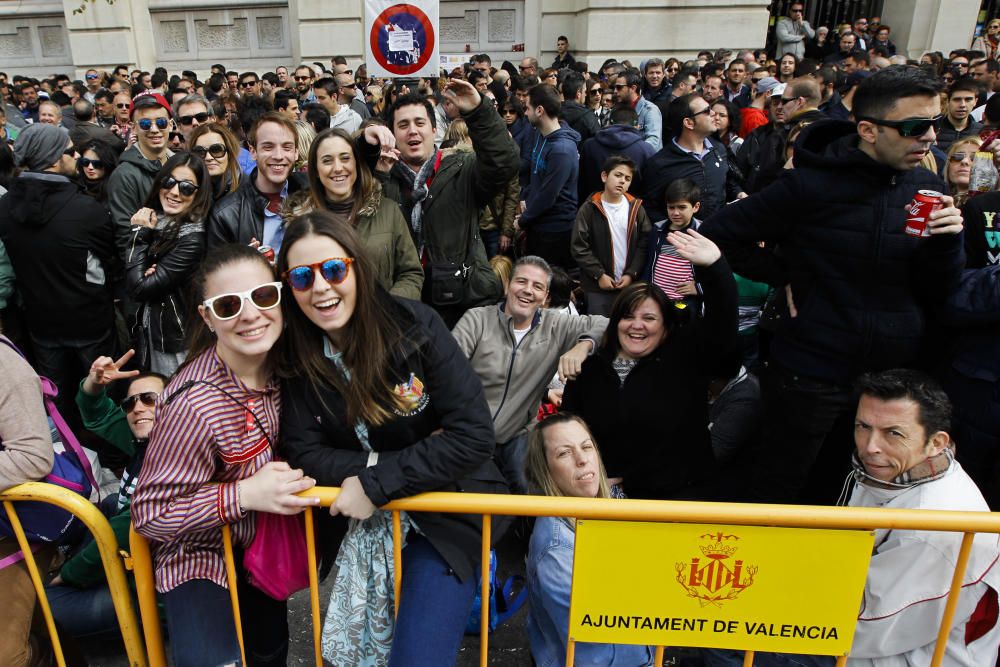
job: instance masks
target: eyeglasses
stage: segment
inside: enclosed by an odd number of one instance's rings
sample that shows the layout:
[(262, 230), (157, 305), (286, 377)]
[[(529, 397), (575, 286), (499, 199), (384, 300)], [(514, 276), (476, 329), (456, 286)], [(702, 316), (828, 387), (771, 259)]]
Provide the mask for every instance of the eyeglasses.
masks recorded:
[(356, 87), (356, 83), (353, 83), (349, 84), (341, 85), (340, 88), (355, 89)]
[(967, 63), (969, 62), (957, 62), (953, 61), (952, 64), (953, 66), (961, 68), (967, 68), (969, 64)]
[(215, 158), (221, 158), (228, 154), (226, 146), (222, 143), (216, 143), (207, 147), (201, 146), (196, 146), (190, 149), (190, 152), (203, 159), (208, 155), (210, 155)]
[(201, 112), (196, 114), (182, 116), (178, 119), (181, 124), (185, 126), (190, 126), (195, 120), (200, 124), (206, 123), (211, 117), (209, 113), (205, 112)]
[(338, 285), (344, 282), (349, 274), (349, 267), (354, 262), (353, 258), (330, 258), (319, 262), (308, 265), (302, 265), (291, 268), (283, 274), (283, 278), (295, 291), (302, 291), (312, 288), (317, 270), (327, 282), (333, 285)]
[(77, 160), (79, 166), (82, 168), (86, 168), (91, 167), (95, 169), (105, 169), (105, 163), (101, 160), (95, 160), (87, 158), (82, 157)]
[(311, 77), (307, 76), (294, 76), (293, 79), (300, 82), (306, 81), (310, 80)]
[(591, 95), (600, 95), (604, 92), (601, 89), (597, 88), (590, 90), (589, 93)]
[(130, 103), (116, 103), (115, 106), (118, 109), (127, 109), (130, 107)]
[(784, 98), (783, 96), (781, 99), (780, 97), (780, 103), (783, 105), (789, 104), (788, 103), (798, 99), (798, 97)]
[(958, 163), (963, 161), (968, 158), (972, 160), (973, 154), (964, 152), (957, 152), (949, 156), (950, 161)]
[(159, 394), (151, 391), (141, 392), (137, 394), (129, 396), (121, 401), (120, 405), (123, 410), (127, 413), (131, 412), (140, 400), (144, 406), (153, 407), (155, 404)]
[(933, 118), (918, 118), (895, 121), (865, 117), (859, 117), (858, 120), (870, 122), (876, 125), (894, 128), (899, 132), (900, 136), (910, 138), (923, 136), (929, 129), (933, 128), (936, 133), (940, 130), (943, 117), (941, 114)]
[(95, 80), (99, 78), (99, 74), (86, 74), (85, 77), (88, 80)]
[(250, 300), (257, 309), (262, 311), (271, 309), (279, 305), (281, 300), (281, 282), (268, 282), (243, 292), (225, 293), (203, 301), (203, 306), (211, 311), (218, 320), (223, 321), (234, 319), (242, 313), (246, 299)]
[(696, 112), (691, 112), (687, 118), (694, 118), (700, 115), (705, 114), (711, 114), (712, 112), (711, 106)]
[(240, 86), (244, 88), (249, 88), (255, 86), (259, 82), (255, 81), (244, 81), (240, 83)]
[(628, 84), (616, 84), (612, 87), (616, 90), (620, 90), (623, 89), (628, 88)]
[(64, 150), (63, 155), (71, 157), (78, 155), (78, 152), (75, 146), (71, 146)]
[(188, 180), (178, 180), (171, 176), (164, 179), (161, 184), (161, 190), (168, 191), (177, 186), (180, 194), (188, 198), (196, 193), (200, 186)]
[[(137, 121), (137, 125), (141, 131), (148, 132), (152, 127), (154, 122), (152, 119), (144, 118)], [(155, 119), (155, 126), (160, 130), (164, 130), (168, 128), (169, 124), (169, 120), (163, 117)]]

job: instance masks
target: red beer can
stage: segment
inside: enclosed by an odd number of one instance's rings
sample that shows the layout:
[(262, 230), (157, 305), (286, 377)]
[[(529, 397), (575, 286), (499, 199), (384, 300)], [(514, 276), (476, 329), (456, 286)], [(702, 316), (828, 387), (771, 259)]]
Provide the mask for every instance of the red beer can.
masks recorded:
[(258, 250), (269, 262), (273, 264), (275, 260), (275, 254), (274, 249), (270, 246), (263, 245), (265, 246), (259, 246)]
[(908, 235), (919, 237), (929, 237), (930, 235), (927, 225), (930, 214), (942, 208), (942, 193), (929, 190), (920, 190), (908, 206), (907, 211), (908, 215), (904, 231)]

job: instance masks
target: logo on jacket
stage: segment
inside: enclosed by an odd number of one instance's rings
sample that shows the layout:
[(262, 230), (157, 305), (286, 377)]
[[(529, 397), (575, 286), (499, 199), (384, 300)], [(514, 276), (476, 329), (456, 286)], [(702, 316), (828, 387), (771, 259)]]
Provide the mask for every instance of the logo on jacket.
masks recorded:
[(425, 392), (424, 383), (413, 373), (411, 373), (407, 382), (398, 384), (394, 388), (394, 394), (402, 400), (405, 410), (401, 410), (397, 407), (393, 408), (393, 411), (400, 416), (411, 416), (419, 413), (428, 405), (430, 398)]
[(699, 536), (703, 543), (699, 546), (702, 556), (693, 557), (689, 563), (675, 562), (676, 580), (686, 591), (689, 597), (697, 598), (701, 606), (714, 605), (720, 608), (723, 603), (737, 598), (744, 590), (752, 585), (758, 568), (733, 557), (738, 548), (734, 543), (740, 537), (719, 532)]

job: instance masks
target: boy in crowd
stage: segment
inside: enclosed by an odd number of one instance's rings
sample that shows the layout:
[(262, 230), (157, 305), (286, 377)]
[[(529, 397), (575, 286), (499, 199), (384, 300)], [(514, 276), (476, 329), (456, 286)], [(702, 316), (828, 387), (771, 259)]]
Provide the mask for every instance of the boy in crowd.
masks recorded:
[(596, 193), (580, 207), (573, 230), (571, 248), (574, 259), (581, 270), (581, 279), (586, 296), (588, 314), (609, 316), (612, 304), (619, 291), (633, 282), (638, 276), (646, 256), (646, 246), (650, 223), (641, 201), (627, 193), (635, 171), (635, 163), (627, 157), (617, 155), (607, 158), (601, 174), (604, 187), (602, 192)]
[(647, 245), (649, 250), (642, 278), (661, 288), (668, 297), (675, 301), (683, 301), (690, 306), (700, 305), (700, 298), (691, 263), (678, 254), (675, 247), (666, 239), (670, 231), (681, 231), (689, 228), (697, 230), (701, 223), (695, 216), (701, 206), (701, 188), (691, 179), (686, 178), (673, 181), (667, 188), (665, 194), (665, 203), (668, 216), (666, 220), (654, 224), (650, 231)]

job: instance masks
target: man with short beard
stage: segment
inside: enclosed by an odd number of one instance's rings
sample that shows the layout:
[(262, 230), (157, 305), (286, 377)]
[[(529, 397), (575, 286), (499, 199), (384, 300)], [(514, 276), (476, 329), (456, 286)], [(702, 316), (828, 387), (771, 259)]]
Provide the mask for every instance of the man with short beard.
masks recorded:
[(311, 67), (303, 65), (295, 69), (293, 77), (294, 87), (299, 96), (299, 100), (302, 105), (309, 103), (316, 102), (317, 100), (312, 88), (315, 75)]

